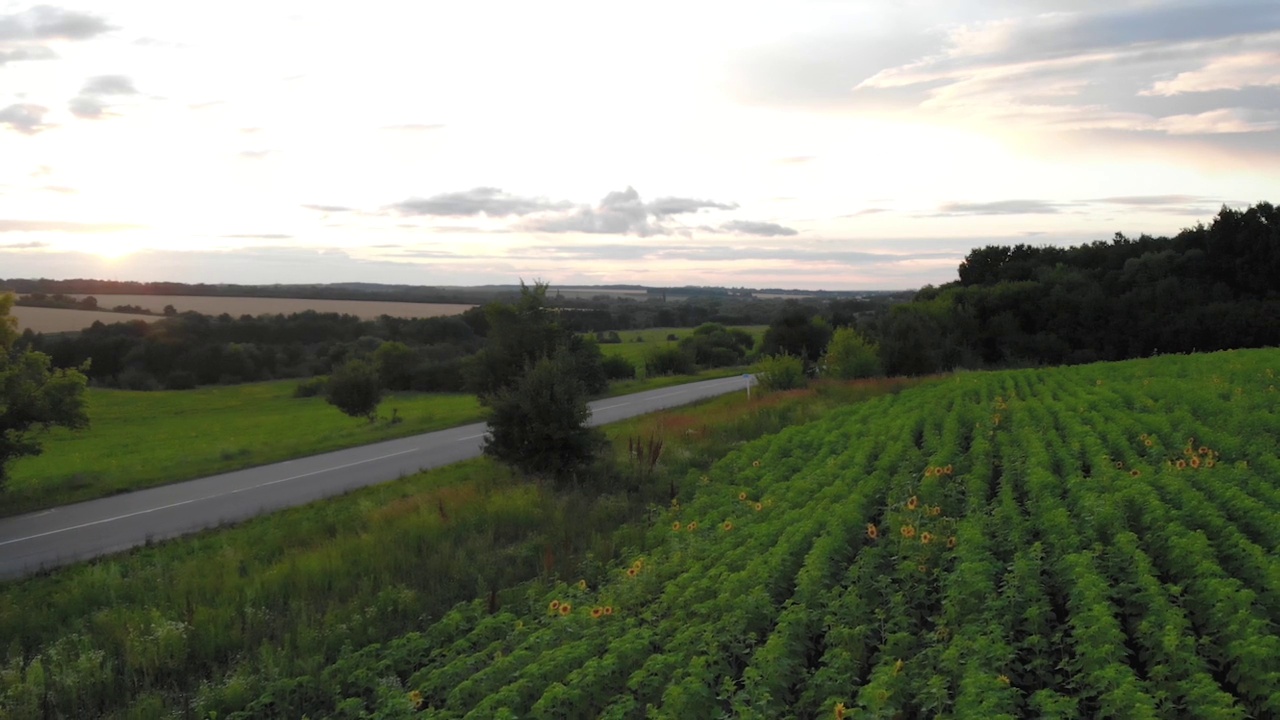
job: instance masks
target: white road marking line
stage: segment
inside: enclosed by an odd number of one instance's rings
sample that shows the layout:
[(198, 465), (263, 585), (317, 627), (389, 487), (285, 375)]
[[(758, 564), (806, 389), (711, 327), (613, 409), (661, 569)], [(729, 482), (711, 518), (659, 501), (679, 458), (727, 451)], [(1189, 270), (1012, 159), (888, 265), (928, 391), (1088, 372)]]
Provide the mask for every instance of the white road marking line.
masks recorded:
[(480, 433), (482, 434), (473, 435), (460, 438), (456, 439), (457, 442), (473, 439), (484, 437), (485, 433)]
[(594, 411), (606, 410), (624, 406), (632, 404), (629, 402), (622, 402), (624, 403), (613, 404), (615, 405), (603, 406), (595, 408), (594, 407)]
[(101, 519), (77, 525), (1, 542), (0, 547), (7, 545), (116, 521), (212, 499), (315, 475), (347, 468), (420, 450), (419, 447), (390, 454), (271, 481), (222, 493), (187, 500), (162, 506), (133, 512), (109, 518)]

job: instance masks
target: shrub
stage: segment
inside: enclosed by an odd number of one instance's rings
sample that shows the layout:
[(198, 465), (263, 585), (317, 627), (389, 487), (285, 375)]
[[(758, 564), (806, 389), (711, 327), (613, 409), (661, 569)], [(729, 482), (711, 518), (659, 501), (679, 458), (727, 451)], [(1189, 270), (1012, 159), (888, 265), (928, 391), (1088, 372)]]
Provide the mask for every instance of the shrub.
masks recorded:
[(606, 356), (601, 363), (606, 377), (610, 380), (623, 380), (636, 378), (636, 367), (629, 361), (625, 358), (620, 356)]
[(803, 387), (807, 384), (807, 377), (805, 373), (804, 361), (799, 357), (784, 353), (761, 358), (753, 368), (759, 383), (763, 388), (771, 390), (788, 390)]
[(327, 381), (327, 377), (323, 376), (317, 376), (301, 382), (294, 388), (293, 397), (298, 398), (306, 398), (318, 396), (324, 393)]
[(692, 374), (697, 370), (692, 354), (682, 347), (658, 347), (650, 350), (646, 356), (645, 363), (647, 376), (679, 374)]
[(376, 368), (371, 364), (362, 360), (352, 360), (336, 369), (326, 384), (326, 401), (349, 416), (366, 418), (372, 423), (376, 418), (376, 409), (382, 398), (382, 385)]
[(833, 377), (846, 380), (866, 378), (880, 375), (882, 371), (879, 356), (879, 349), (877, 345), (868, 341), (852, 327), (837, 329), (820, 364), (824, 369), (825, 373)]

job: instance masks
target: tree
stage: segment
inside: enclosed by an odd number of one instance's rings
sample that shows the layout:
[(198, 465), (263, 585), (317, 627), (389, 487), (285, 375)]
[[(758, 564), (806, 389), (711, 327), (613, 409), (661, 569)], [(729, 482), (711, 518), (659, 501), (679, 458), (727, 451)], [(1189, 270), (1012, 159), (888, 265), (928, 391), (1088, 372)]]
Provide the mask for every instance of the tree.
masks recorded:
[(554, 356), (540, 358), (513, 384), (498, 391), (490, 400), (489, 431), (484, 442), (484, 453), (525, 473), (564, 479), (571, 478), (591, 463), (604, 442), (602, 432), (586, 426), (590, 413), (587, 403), (588, 392), (575, 373), (576, 362), (568, 349), (560, 349)]
[(823, 363), (826, 373), (840, 379), (848, 380), (872, 377), (881, 374), (878, 345), (868, 341), (856, 330), (851, 327), (846, 327), (836, 330), (827, 348)]
[(35, 436), (38, 432), (55, 426), (78, 429), (88, 427), (85, 396), (86, 378), (79, 370), (54, 368), (48, 354), (16, 348), (16, 319), (8, 315), (15, 299), (12, 294), (0, 295), (0, 490), (7, 479), (6, 467), (9, 461), (20, 457), (40, 454), (41, 448)]
[(382, 398), (382, 387), (377, 371), (374, 366), (364, 360), (352, 360), (340, 366), (331, 374), (325, 388), (325, 398), (327, 402), (351, 417), (366, 417), (371, 424), (376, 418), (376, 410)]
[(817, 309), (801, 305), (789, 300), (765, 332), (761, 352), (765, 355), (790, 354), (801, 358), (810, 368), (820, 357), (831, 337), (831, 328), (817, 313)]
[(373, 360), (383, 386), (390, 390), (408, 390), (411, 384), (413, 371), (418, 361), (417, 354), (407, 345), (398, 341), (388, 341), (382, 343), (373, 353)]

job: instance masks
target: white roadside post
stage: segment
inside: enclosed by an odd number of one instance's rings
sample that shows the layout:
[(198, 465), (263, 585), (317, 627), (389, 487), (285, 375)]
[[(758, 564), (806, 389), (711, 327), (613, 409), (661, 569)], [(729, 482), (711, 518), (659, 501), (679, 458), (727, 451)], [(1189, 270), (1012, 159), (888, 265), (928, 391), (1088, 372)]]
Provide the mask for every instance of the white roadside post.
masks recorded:
[(752, 376), (749, 374), (743, 374), (744, 382), (745, 380), (746, 388), (747, 400), (750, 401), (751, 396), (751, 392)]

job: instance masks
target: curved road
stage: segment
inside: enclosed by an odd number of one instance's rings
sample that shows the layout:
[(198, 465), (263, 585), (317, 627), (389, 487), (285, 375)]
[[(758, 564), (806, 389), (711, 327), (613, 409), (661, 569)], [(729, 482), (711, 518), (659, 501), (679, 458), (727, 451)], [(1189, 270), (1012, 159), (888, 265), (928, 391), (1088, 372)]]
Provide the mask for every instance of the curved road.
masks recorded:
[[(0, 520), (0, 578), (17, 577), (46, 568), (125, 550), (151, 541), (175, 537), (403, 477), (410, 474), (479, 456), (486, 425), (480, 423), (317, 455), (94, 500)], [(746, 388), (743, 376), (691, 383), (591, 402), (591, 425), (604, 424)]]

